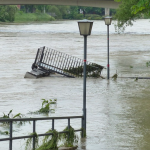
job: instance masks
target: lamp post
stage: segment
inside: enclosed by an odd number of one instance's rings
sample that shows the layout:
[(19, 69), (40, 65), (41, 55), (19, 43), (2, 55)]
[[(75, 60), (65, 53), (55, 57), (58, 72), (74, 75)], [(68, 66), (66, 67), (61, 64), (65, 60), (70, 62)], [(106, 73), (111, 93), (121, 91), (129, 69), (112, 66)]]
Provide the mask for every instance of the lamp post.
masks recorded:
[(106, 17), (105, 18), (105, 25), (107, 25), (107, 48), (108, 54), (106, 55), (108, 55), (107, 59), (108, 57), (107, 70), (107, 79), (109, 79), (109, 72), (110, 68), (109, 63), (109, 25), (111, 25), (112, 19), (112, 17), (108, 16)]
[(84, 37), (84, 70), (83, 74), (84, 72), (83, 85), (83, 119), (82, 126), (86, 133), (86, 69), (87, 53), (87, 36), (91, 34), (92, 26), (93, 26), (93, 22), (85, 19), (84, 20), (78, 21), (79, 31), (80, 31), (80, 35), (83, 35)]

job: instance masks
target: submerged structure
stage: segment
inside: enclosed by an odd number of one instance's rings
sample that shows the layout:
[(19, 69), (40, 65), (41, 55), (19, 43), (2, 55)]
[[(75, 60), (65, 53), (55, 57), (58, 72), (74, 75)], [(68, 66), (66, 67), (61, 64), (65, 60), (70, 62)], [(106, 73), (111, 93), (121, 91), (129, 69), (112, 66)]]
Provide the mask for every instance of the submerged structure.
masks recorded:
[[(42, 47), (38, 49), (35, 60), (31, 67), (32, 69), (31, 71), (26, 73), (25, 76), (25, 78), (37, 78), (41, 77), (48, 76), (52, 73), (56, 73), (64, 76), (73, 78), (77, 77), (81, 77), (83, 76), (83, 72), (84, 62), (82, 59), (57, 51), (47, 47)], [(100, 77), (101, 73), (101, 72), (104, 67), (95, 63), (93, 63), (87, 62), (86, 71), (87, 77)]]

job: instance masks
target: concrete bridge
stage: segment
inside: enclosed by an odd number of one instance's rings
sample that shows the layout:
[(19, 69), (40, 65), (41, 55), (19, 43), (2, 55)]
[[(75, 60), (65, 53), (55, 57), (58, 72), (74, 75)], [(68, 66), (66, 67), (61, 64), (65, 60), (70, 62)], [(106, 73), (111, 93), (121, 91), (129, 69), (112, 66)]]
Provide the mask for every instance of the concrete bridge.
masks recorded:
[(52, 4), (50, 5), (65, 5), (80, 6), (98, 7), (105, 8), (111, 8), (115, 9), (118, 8), (118, 7), (120, 3), (114, 2), (114, 0), (0, 0), (0, 5), (12, 5), (27, 4), (38, 4), (36, 5), (41, 4), (48, 5)]

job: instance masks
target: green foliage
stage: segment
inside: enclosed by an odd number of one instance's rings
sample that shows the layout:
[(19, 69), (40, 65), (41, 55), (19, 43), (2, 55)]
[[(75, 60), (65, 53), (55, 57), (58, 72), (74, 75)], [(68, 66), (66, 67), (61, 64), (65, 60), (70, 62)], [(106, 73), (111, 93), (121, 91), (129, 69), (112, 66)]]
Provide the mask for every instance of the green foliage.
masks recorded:
[[(80, 20), (84, 18), (89, 19), (96, 20), (100, 20), (105, 13), (104, 8), (90, 7), (73, 6), (69, 6), (51, 5), (21, 5), (21, 10), (17, 10), (19, 9), (15, 6), (13, 5), (1, 5), (0, 8), (0, 21), (4, 22), (8, 21), (13, 22), (22, 22), (41, 21), (51, 21), (57, 19), (76, 19)], [(78, 13), (80, 9), (84, 10), (85, 14), (91, 14), (91, 17), (86, 17), (82, 14)], [(115, 10), (111, 9), (110, 12), (111, 14), (115, 13)], [(49, 16), (52, 15), (53, 17)], [(49, 14), (51, 15), (48, 15)]]
[(58, 149), (57, 144), (58, 146), (59, 136), (59, 135), (57, 131), (55, 130), (50, 130), (45, 133), (51, 133), (54, 135), (46, 135), (44, 139), (43, 138), (43, 142), (42, 145), (36, 150), (47, 150), (54, 149)]
[(62, 15), (58, 8), (59, 7), (53, 6), (52, 5), (49, 9), (49, 12), (53, 13), (57, 16), (54, 17), (57, 19), (62, 19)]
[(18, 11), (16, 14), (15, 18), (15, 22), (24, 22), (39, 21), (51, 21), (56, 20), (54, 18), (47, 14), (41, 13), (23, 13), (23, 11)]
[(102, 20), (103, 19), (100, 15), (96, 14), (86, 14), (85, 17), (86, 19), (91, 20)]
[(138, 77), (137, 78), (136, 76), (135, 81), (138, 81)]
[[(103, 18), (101, 17), (105, 15), (105, 10), (104, 8), (92, 7), (75, 6), (69, 6), (53, 5), (22, 5), (22, 7), (21, 11), (28, 13), (42, 13), (44, 12), (50, 14), (57, 19), (80, 19), (87, 18), (87, 17), (84, 16), (84, 14), (80, 14), (80, 9), (84, 11), (86, 15), (89, 14), (93, 15), (92, 16), (91, 18), (89, 16), (88, 18), (93, 20), (99, 20)], [(112, 14), (116, 13), (115, 12), (115, 10), (111, 9), (110, 12)], [(98, 16), (95, 16), (96, 15)]]
[(43, 103), (42, 101), (42, 108), (37, 112), (42, 113), (49, 113), (51, 111), (56, 111), (54, 109), (50, 109), (50, 105), (52, 104), (56, 104), (57, 103), (57, 99), (52, 100), (50, 99), (51, 100), (42, 99)]
[(0, 21), (4, 22), (8, 19), (6, 19), (8, 15), (8, 13), (6, 11), (6, 6), (0, 5)]
[(3, 112), (3, 117), (0, 117), (4, 119), (5, 118), (10, 118), (10, 113), (11, 115), (12, 111), (11, 109), (7, 115), (4, 113)]
[(17, 7), (13, 5), (0, 5), (0, 21), (5, 22), (7, 21), (12, 22), (15, 20), (15, 15), (17, 11)]
[(3, 135), (9, 135), (9, 132), (7, 131), (2, 131), (4, 132), (0, 131), (0, 134)]
[(132, 26), (133, 24), (133, 22), (136, 18), (140, 18), (143, 14), (146, 14), (146, 16), (150, 16), (150, 7), (149, 3), (150, 5), (150, 0), (114, 0), (117, 2), (121, 2), (120, 7), (119, 5), (119, 9), (117, 9), (117, 14), (116, 12), (115, 19), (117, 20), (117, 24), (115, 25), (116, 29), (117, 30), (119, 31), (117, 32), (124, 31), (127, 26)]
[(141, 13), (145, 12), (143, 13), (146, 13), (150, 15), (150, 11), (149, 13), (150, 7), (150, 0), (138, 0), (138, 2), (134, 5), (131, 7), (133, 15), (134, 14)]
[[(85, 138), (86, 136), (86, 130), (84, 128), (80, 128), (82, 129), (81, 136), (81, 137)], [(83, 135), (82, 136), (82, 134), (83, 134)]]
[[(27, 139), (26, 143), (25, 150), (32, 150), (32, 141), (33, 137), (31, 137)], [(38, 147), (39, 138), (36, 132), (35, 133), (31, 133), (30, 135), (35, 137), (35, 148), (39, 148)]]
[[(11, 119), (10, 116), (10, 115), (12, 112), (12, 111), (11, 109), (7, 115), (4, 113), (3, 112), (3, 117), (0, 117), (2, 119)], [(11, 118), (22, 118), (23, 115), (20, 113), (17, 114)], [(21, 125), (27, 121), (17, 121), (13, 123), (18, 123), (18, 125)], [(5, 125), (9, 125), (9, 122), (2, 122), (4, 126)], [(30, 122), (29, 121), (29, 123), (30, 123)]]
[(64, 15), (63, 16), (64, 19), (82, 19), (83, 18), (83, 14), (79, 14), (78, 9), (78, 7), (76, 6), (70, 6), (70, 8), (69, 8), (67, 13)]
[(130, 66), (130, 68), (133, 68), (133, 66)]
[[(29, 135), (35, 136), (36, 148), (36, 150), (48, 150), (52, 149), (54, 150), (58, 150), (58, 143), (59, 141), (63, 142), (63, 146), (68, 147), (75, 147), (78, 142), (78, 137), (75, 133), (73, 128), (70, 125), (70, 128), (66, 127), (63, 131), (66, 131), (66, 133), (60, 133), (60, 134), (55, 130), (50, 130), (46, 132), (46, 134), (51, 133), (51, 135), (47, 135), (45, 136), (41, 145), (41, 146), (38, 145), (38, 141), (39, 141), (37, 133), (33, 133)], [(28, 138), (26, 142), (26, 145), (25, 150), (32, 150), (32, 138)]]
[(146, 61), (146, 66), (149, 67), (150, 65), (150, 61), (148, 61), (147, 63)]
[(69, 130), (67, 125), (67, 127), (62, 131), (67, 131), (67, 133), (64, 133), (60, 135), (60, 139), (64, 142), (64, 146), (67, 147), (72, 147), (76, 146), (76, 145), (78, 142), (78, 137), (75, 133), (74, 130), (75, 129), (70, 126)]
[(116, 80), (118, 76), (117, 72), (116, 74), (115, 74), (112, 76), (113, 80)]
[(115, 25), (116, 31), (121, 32), (123, 32), (127, 26), (132, 26), (133, 24), (133, 20), (134, 22), (135, 18), (139, 17), (139, 14), (136, 14), (136, 15), (132, 13), (131, 7), (135, 4), (137, 4), (135, 3), (139, 0), (131, 0), (133, 1), (129, 0), (124, 0), (120, 1), (122, 2), (116, 12), (115, 16), (114, 16), (117, 21), (117, 24)]
[(46, 5), (34, 5), (34, 7), (36, 11), (36, 12), (45, 13)]
[(5, 18), (9, 21), (12, 22), (15, 20), (15, 15), (17, 11), (17, 7), (12, 5), (8, 5), (6, 10), (8, 14), (9, 15)]
[[(101, 72), (103, 68), (103, 67), (99, 65), (94, 63), (89, 63), (91, 64), (87, 64), (86, 67), (86, 73), (87, 77), (96, 77), (96, 78), (100, 77)], [(64, 71), (72, 74), (73, 75), (77, 76), (78, 77), (82, 77), (83, 75), (83, 66), (79, 66), (75, 68), (70, 67), (69, 69), (64, 69)]]

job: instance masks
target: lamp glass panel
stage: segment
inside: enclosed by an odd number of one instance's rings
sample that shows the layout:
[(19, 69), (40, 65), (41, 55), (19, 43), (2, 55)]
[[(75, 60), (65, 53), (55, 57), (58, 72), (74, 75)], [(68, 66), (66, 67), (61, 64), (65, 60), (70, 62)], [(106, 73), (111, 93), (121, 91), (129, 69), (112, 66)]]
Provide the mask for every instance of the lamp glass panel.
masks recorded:
[(91, 28), (90, 23), (85, 22), (87, 23), (81, 22), (79, 24), (80, 34), (83, 35), (90, 35), (91, 33)]
[(112, 18), (105, 18), (105, 25), (111, 25)]

